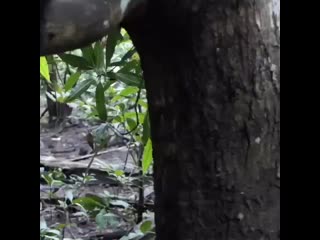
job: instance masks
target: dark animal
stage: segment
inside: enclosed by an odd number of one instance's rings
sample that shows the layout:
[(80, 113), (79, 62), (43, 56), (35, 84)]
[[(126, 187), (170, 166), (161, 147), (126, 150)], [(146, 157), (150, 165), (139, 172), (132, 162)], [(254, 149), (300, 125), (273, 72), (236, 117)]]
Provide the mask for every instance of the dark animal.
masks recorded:
[(46, 35), (44, 29), (45, 31), (46, 18), (46, 14), (47, 8), (50, 2), (50, 0), (40, 0), (40, 53), (42, 52), (47, 43), (48, 39), (48, 37)]

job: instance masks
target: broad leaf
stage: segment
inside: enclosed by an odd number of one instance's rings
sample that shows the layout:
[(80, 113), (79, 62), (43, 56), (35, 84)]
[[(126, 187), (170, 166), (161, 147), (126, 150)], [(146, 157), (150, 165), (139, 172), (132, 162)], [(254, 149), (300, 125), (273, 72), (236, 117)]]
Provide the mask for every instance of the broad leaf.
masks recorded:
[(105, 121), (107, 120), (107, 112), (105, 100), (104, 89), (103, 85), (100, 83), (99, 83), (96, 88), (96, 107), (100, 120)]
[(123, 62), (123, 64), (126, 60), (130, 59), (133, 55), (134, 54), (136, 53), (136, 49), (131, 49), (122, 57), (121, 62)]
[(152, 163), (153, 159), (152, 152), (152, 143), (150, 138), (149, 138), (146, 145), (145, 144), (143, 155), (142, 166), (143, 174), (147, 174), (145, 173), (147, 172), (149, 168)]
[(135, 74), (131, 73), (115, 73), (114, 75), (116, 79), (117, 79), (126, 84), (130, 86), (140, 87), (142, 79), (142, 78)]
[(105, 208), (106, 206), (102, 199), (98, 199), (98, 197), (95, 197), (91, 196), (89, 197), (83, 197), (76, 199), (73, 200), (73, 203), (82, 206), (85, 210), (89, 211), (93, 211), (97, 209)]
[(141, 232), (145, 234), (150, 231), (151, 231), (152, 227), (152, 222), (148, 220), (148, 221), (143, 222), (140, 227)]
[(126, 121), (129, 127), (130, 132), (131, 131), (135, 128), (137, 127), (137, 125), (136, 121), (131, 118), (127, 118)]
[(106, 67), (108, 67), (110, 63), (115, 50), (115, 48), (117, 44), (117, 42), (120, 38), (121, 37), (120, 30), (119, 28), (116, 28), (112, 30), (108, 35), (106, 47), (105, 57), (105, 61)]
[(135, 70), (136, 73), (140, 72), (140, 68), (139, 64), (137, 60), (133, 60), (127, 63), (125, 63), (122, 65), (120, 66), (124, 66), (117, 72), (120, 73), (129, 73), (133, 70)]
[(145, 108), (148, 108), (148, 106), (147, 102), (143, 101), (145, 100), (139, 99), (138, 102), (138, 104)]
[(116, 215), (111, 213), (106, 213), (106, 211), (102, 209), (96, 217), (96, 221), (99, 228), (101, 230), (105, 229), (107, 227), (113, 227), (117, 226), (120, 222), (120, 218)]
[(80, 77), (81, 76), (81, 72), (77, 72), (73, 74), (68, 78), (68, 79), (64, 87), (64, 90), (67, 92), (72, 89), (75, 84), (76, 84)]
[(85, 59), (91, 66), (95, 66), (96, 64), (95, 59), (95, 55), (93, 47), (91, 45), (81, 49), (82, 53), (82, 54)]
[(82, 70), (89, 70), (93, 68), (93, 67), (84, 57), (80, 57), (75, 55), (69, 54), (62, 54), (58, 56), (66, 63), (74, 67), (78, 68)]
[(142, 142), (145, 146), (146, 145), (148, 140), (150, 137), (150, 124), (149, 115), (149, 111), (147, 111), (145, 116), (143, 124), (143, 129)]
[(96, 67), (99, 69), (104, 67), (104, 50), (100, 42), (96, 42), (95, 46), (94, 47), (94, 51)]
[(117, 177), (123, 176), (124, 175), (124, 171), (120, 170), (115, 170), (114, 173)]
[(137, 93), (139, 90), (137, 87), (129, 86), (127, 87), (120, 92), (120, 95), (125, 97), (130, 95), (133, 94)]
[[(124, 115), (125, 118), (129, 118), (136, 119), (136, 117), (137, 117), (135, 112), (126, 112)], [(144, 122), (145, 114), (143, 113), (138, 113), (138, 115), (139, 123), (143, 123)]]
[(114, 80), (109, 80), (104, 86), (104, 90), (105, 92), (108, 88), (109, 90), (109, 87), (116, 81)]
[(49, 67), (47, 61), (45, 57), (40, 57), (40, 74), (49, 82), (50, 82), (50, 78)]
[(67, 98), (65, 102), (70, 102), (76, 99), (82, 95), (80, 94), (82, 94), (96, 81), (93, 79), (88, 79), (88, 80), (81, 82), (77, 87), (72, 90), (70, 95)]

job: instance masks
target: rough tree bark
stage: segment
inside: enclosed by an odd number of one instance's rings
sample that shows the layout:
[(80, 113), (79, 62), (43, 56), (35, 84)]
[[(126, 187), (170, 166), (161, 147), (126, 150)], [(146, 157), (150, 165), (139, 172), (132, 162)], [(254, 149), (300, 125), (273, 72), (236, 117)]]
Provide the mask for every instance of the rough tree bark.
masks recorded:
[(154, 164), (156, 231), (158, 240), (235, 240), (280, 239), (280, 71), (280, 48), (279, 1), (267, 0), (161, 0), (150, 0), (143, 11), (126, 18), (123, 24), (131, 36), (141, 57), (148, 96), (154, 154)]
[[(123, 21), (123, 25), (129, 32), (141, 56), (148, 96), (154, 154), (156, 229), (158, 240), (246, 240), (280, 239), (280, 73), (280, 27), (279, 0), (148, 0), (147, 4), (133, 10)], [(52, 53), (65, 49), (61, 36), (65, 36), (73, 42), (67, 46), (68, 49), (82, 45), (90, 38), (81, 19), (70, 16), (66, 12), (66, 18), (73, 22), (72, 26), (79, 27), (84, 35), (73, 35), (68, 31), (57, 30), (56, 36), (60, 38), (59, 45)], [(60, 18), (57, 14), (50, 22), (62, 26)], [(135, 1), (115, 0), (115, 4)], [(87, 4), (82, 0), (70, 0), (65, 2), (81, 2)], [(59, 3), (66, 0), (51, 0)], [(95, 30), (96, 39), (100, 30)], [(48, 49), (54, 45), (49, 42)], [(94, 15), (90, 21), (96, 20)]]

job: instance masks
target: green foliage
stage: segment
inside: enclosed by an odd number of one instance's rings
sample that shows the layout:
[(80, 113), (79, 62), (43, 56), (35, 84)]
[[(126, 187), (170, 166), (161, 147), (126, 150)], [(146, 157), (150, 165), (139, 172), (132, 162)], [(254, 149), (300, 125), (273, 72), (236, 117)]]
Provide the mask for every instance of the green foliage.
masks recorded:
[(46, 80), (50, 82), (49, 66), (48, 65), (47, 61), (45, 57), (40, 57), (40, 73)]
[(66, 98), (64, 102), (71, 102), (80, 97), (83, 93), (89, 89), (89, 87), (96, 81), (93, 79), (88, 79), (81, 82), (81, 83), (71, 90), (70, 95)]
[(62, 60), (63, 61), (67, 64), (68, 64), (73, 67), (77, 68), (80, 70), (88, 70), (93, 69), (93, 65), (83, 56), (82, 57), (71, 54), (62, 54), (60, 55), (59, 55)]
[(151, 139), (149, 138), (146, 145), (145, 144), (144, 150), (142, 164), (143, 172), (145, 175), (151, 165), (152, 163), (153, 158), (152, 155), (152, 146)]
[(115, 28), (114, 30), (109, 33), (106, 46), (105, 57), (106, 67), (108, 67), (111, 62), (111, 59), (114, 54), (115, 48), (118, 41), (122, 36), (118, 28)]
[(96, 107), (98, 114), (99, 118), (103, 121), (107, 121), (107, 110), (106, 105), (104, 92), (104, 88), (102, 84), (100, 83), (99, 83), (96, 88)]
[(142, 223), (140, 227), (140, 231), (145, 234), (146, 233), (150, 231), (151, 231), (152, 227), (152, 222), (150, 221), (146, 221)]
[(40, 232), (40, 240), (60, 240), (61, 238), (61, 232), (59, 230), (55, 229), (45, 228), (47, 229), (41, 229)]
[(96, 216), (95, 220), (96, 220), (99, 230), (102, 230), (107, 228), (108, 227), (116, 227), (118, 224), (119, 226), (120, 221), (119, 217), (116, 215), (111, 213), (107, 213), (105, 209), (102, 209)]
[(68, 79), (64, 86), (64, 91), (67, 92), (71, 90), (75, 85), (79, 79), (81, 75), (81, 72), (77, 72), (73, 74), (68, 78)]
[(143, 135), (141, 140), (142, 140), (143, 145), (146, 145), (148, 140), (150, 137), (150, 127), (149, 112), (147, 111), (144, 119), (143, 126)]
[(83, 197), (75, 199), (74, 199), (72, 203), (77, 205), (84, 209), (86, 211), (90, 213), (94, 213), (97, 211), (101, 211), (101, 210), (109, 207), (109, 203), (106, 199), (96, 196), (91, 196), (89, 197)]
[(129, 86), (134, 86), (139, 87), (141, 84), (142, 79), (137, 75), (133, 73), (127, 72), (129, 73), (116, 72), (118, 73), (109, 73), (110, 78), (116, 79), (120, 81)]
[[(141, 146), (143, 154), (138, 154), (142, 159), (142, 167), (143, 175), (147, 174), (152, 165), (152, 143), (150, 137), (150, 124), (146, 94), (139, 57), (128, 35), (124, 30), (114, 29), (106, 41), (102, 40), (84, 48), (63, 54), (40, 58), (40, 74), (45, 79), (42, 83), (48, 84), (55, 91), (55, 95), (46, 94), (54, 100), (65, 103), (71, 103), (77, 106), (84, 118), (94, 120), (101, 124), (90, 132), (96, 152), (108, 147), (110, 140), (115, 137), (130, 139), (129, 146)], [(54, 170), (40, 175), (51, 188), (64, 188), (64, 200), (58, 200), (60, 208), (67, 212), (70, 206), (77, 207), (83, 214), (93, 218), (99, 230), (117, 226), (121, 220), (118, 215), (110, 211), (110, 206), (120, 208), (125, 212), (130, 212), (133, 208), (126, 200), (122, 200), (108, 194), (104, 196), (88, 195), (79, 197), (79, 189), (95, 179), (92, 175), (74, 176), (67, 180), (61, 170)], [(110, 168), (106, 169), (109, 177), (130, 188), (137, 179), (146, 178), (146, 176), (139, 176), (135, 178), (127, 175), (124, 170)], [(44, 219), (41, 223), (40, 239), (61, 239), (61, 229), (67, 226), (61, 223), (60, 227), (46, 226)], [(151, 231), (152, 222), (146, 221), (141, 224), (140, 228), (132, 232), (122, 239), (139, 239)], [(58, 76), (56, 81), (50, 83), (50, 72)], [(55, 197), (52, 192), (49, 197)]]
[(120, 240), (139, 240), (146, 239), (153, 240), (155, 239), (154, 228), (152, 221), (148, 220), (147, 220), (143, 222), (142, 223), (139, 228), (134, 231), (129, 233), (127, 236), (123, 236)]
[(46, 181), (47, 185), (51, 187), (59, 187), (65, 184), (62, 182), (64, 181), (58, 180), (55, 178), (54, 177), (54, 173), (45, 173), (47, 174), (42, 174), (42, 178)]

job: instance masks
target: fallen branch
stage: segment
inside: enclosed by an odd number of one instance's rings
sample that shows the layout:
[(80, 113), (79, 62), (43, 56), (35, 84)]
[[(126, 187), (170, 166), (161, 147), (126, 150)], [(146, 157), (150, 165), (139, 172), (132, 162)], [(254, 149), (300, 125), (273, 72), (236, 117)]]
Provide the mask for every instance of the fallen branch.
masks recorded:
[[(86, 155), (73, 158), (69, 159), (59, 159), (53, 160), (55, 159), (49, 160), (50, 161), (66, 161), (75, 162), (88, 159), (94, 156), (95, 155), (93, 152), (92, 154), (88, 154)], [(126, 147), (122, 147), (120, 148), (110, 149), (103, 151), (97, 153), (96, 156), (98, 156), (102, 155), (106, 153), (115, 152), (121, 150), (121, 148), (128, 148)], [(48, 161), (46, 156), (40, 156), (40, 161)]]

